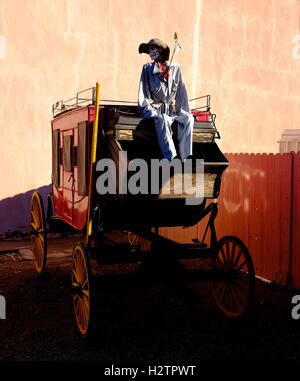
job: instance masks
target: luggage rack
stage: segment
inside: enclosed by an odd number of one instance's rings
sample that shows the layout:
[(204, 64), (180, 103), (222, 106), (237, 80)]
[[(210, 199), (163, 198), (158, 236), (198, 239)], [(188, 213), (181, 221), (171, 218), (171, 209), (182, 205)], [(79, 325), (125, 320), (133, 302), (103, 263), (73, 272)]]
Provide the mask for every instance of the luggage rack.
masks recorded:
[[(76, 96), (72, 98), (65, 100), (60, 100), (52, 105), (52, 112), (53, 118), (61, 114), (76, 108), (88, 105), (94, 104), (95, 100), (95, 94), (96, 88), (92, 87), (87, 89), (77, 92)], [(116, 100), (100, 99), (100, 106), (101, 103), (106, 105), (111, 104), (115, 105), (122, 104), (128, 104), (137, 105), (137, 102), (130, 101)]]
[[(79, 107), (90, 104), (94, 104), (95, 100), (95, 87), (90, 87), (90, 88), (77, 92), (75, 97), (65, 100), (60, 100), (56, 102), (52, 105), (52, 113), (53, 117), (70, 110)], [(189, 100), (189, 102), (193, 102), (198, 101), (205, 100), (205, 104), (191, 109), (192, 112), (201, 111), (206, 110), (204, 111), (210, 112), (210, 95), (205, 95), (203, 96), (197, 97)], [(106, 105), (110, 103), (114, 105), (121, 104), (128, 104), (135, 105), (139, 104), (135, 101), (117, 100), (100, 99), (100, 106), (102, 101)], [(211, 114), (214, 122), (215, 114)]]

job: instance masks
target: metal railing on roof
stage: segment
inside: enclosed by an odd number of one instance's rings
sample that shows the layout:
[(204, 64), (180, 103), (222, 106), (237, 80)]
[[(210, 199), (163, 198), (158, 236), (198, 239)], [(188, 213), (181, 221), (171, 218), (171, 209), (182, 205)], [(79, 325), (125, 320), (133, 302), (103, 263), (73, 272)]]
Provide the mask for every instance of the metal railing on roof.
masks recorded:
[[(75, 97), (65, 100), (60, 100), (52, 105), (52, 113), (54, 117), (69, 110), (88, 105), (94, 104), (95, 98), (95, 87), (92, 87), (81, 91), (77, 93)], [(137, 105), (137, 102), (132, 101), (118, 100), (114, 100), (100, 99), (101, 104), (111, 104), (115, 105), (120, 104), (128, 104)]]
[[(87, 89), (77, 92), (76, 96), (72, 98), (65, 100), (60, 100), (52, 105), (52, 111), (53, 117), (65, 112), (85, 105), (94, 104), (95, 98), (95, 86)], [(203, 105), (191, 108), (192, 111), (205, 109), (206, 111), (210, 111), (210, 95), (205, 95), (188, 100), (192, 103), (198, 101), (197, 103), (203, 103)], [(114, 100), (100, 99), (100, 104), (109, 104), (113, 105), (124, 104), (137, 105), (137, 101)]]

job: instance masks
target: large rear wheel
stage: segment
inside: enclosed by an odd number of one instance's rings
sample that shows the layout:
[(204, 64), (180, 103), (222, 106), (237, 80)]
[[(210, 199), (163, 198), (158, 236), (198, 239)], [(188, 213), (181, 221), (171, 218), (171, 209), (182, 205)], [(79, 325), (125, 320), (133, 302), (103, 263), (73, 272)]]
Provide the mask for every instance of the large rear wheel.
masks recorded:
[(31, 231), (31, 239), (34, 264), (37, 271), (40, 276), (45, 270), (47, 255), (47, 239), (46, 226), (45, 215), (42, 198), (39, 192), (35, 191), (32, 196), (31, 203), (30, 215)]
[(222, 312), (231, 317), (239, 317), (249, 310), (254, 298), (255, 288), (255, 275), (254, 268), (251, 257), (247, 248), (241, 240), (233, 236), (225, 236), (218, 242), (219, 248), (218, 254), (214, 262), (215, 267), (223, 272), (223, 275), (221, 280), (217, 282), (212, 282), (212, 291), (218, 306)]

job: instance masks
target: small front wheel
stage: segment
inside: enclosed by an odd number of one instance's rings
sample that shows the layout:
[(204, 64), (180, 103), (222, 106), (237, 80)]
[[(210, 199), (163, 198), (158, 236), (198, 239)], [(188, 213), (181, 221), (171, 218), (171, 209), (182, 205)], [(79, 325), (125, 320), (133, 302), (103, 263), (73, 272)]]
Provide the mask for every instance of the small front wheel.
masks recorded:
[(215, 267), (223, 273), (222, 279), (217, 282), (212, 282), (211, 286), (214, 297), (220, 310), (228, 316), (233, 317), (239, 317), (249, 310), (254, 298), (255, 288), (255, 273), (252, 260), (248, 250), (244, 243), (236, 237), (232, 236), (224, 236), (218, 243), (219, 249), (218, 254), (214, 262)]
[(88, 337), (93, 330), (94, 316), (93, 311), (94, 307), (93, 303), (94, 301), (91, 295), (93, 295), (93, 291), (91, 287), (91, 273), (89, 260), (85, 246), (80, 243), (76, 243), (73, 249), (72, 264), (72, 277), (71, 275), (72, 285), (71, 290), (73, 297), (73, 305), (77, 326), (82, 337)]

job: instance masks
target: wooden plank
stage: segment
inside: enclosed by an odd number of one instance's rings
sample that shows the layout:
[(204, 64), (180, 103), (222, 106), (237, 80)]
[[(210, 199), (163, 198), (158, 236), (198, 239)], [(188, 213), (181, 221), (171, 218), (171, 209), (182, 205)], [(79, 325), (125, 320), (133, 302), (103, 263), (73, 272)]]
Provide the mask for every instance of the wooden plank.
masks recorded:
[(279, 175), (277, 180), (280, 185), (279, 190), (280, 188), (280, 229), (281, 233), (280, 240), (280, 252), (279, 265), (282, 270), (283, 278), (285, 284), (289, 281), (288, 276), (289, 271), (290, 251), (290, 238), (291, 224), (291, 206), (292, 188), (291, 190), (292, 182), (292, 156), (288, 153), (289, 154), (284, 153), (286, 154), (280, 155), (280, 160), (277, 161), (280, 163), (279, 170)]
[(292, 174), (293, 178), (292, 185), (292, 201), (291, 206), (292, 210), (291, 229), (291, 269), (293, 278), (293, 286), (300, 289), (300, 257), (299, 253), (300, 243), (300, 191), (299, 193), (300, 185), (300, 153), (295, 154), (293, 151), (291, 154), (293, 157), (293, 169)]

